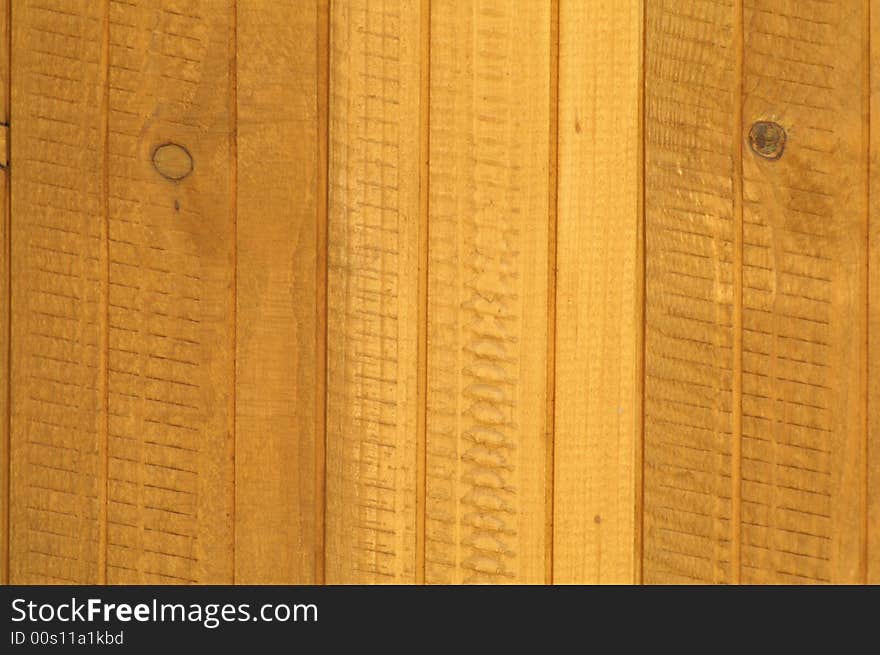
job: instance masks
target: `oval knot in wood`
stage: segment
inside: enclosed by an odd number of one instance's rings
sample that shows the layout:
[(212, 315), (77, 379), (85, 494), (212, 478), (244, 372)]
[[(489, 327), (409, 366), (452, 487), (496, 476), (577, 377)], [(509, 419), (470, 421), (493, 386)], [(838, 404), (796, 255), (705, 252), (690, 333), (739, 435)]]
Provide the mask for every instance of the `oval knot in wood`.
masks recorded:
[(179, 181), (185, 178), (193, 171), (194, 163), (191, 155), (185, 147), (175, 143), (166, 143), (159, 146), (154, 150), (152, 159), (154, 167), (164, 178), (174, 181)]
[(786, 132), (779, 124), (771, 121), (758, 121), (752, 124), (749, 134), (749, 143), (752, 150), (758, 155), (766, 159), (774, 160), (778, 159), (782, 156), (786, 141)]

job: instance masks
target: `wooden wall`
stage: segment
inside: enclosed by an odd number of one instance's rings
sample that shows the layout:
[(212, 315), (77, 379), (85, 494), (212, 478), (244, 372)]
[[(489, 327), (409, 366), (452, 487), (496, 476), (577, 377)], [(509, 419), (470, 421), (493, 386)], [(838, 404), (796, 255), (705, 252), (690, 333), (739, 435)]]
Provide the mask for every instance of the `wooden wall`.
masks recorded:
[[(11, 583), (880, 583), (880, 0), (350, 0), (3, 0), (0, 4), (0, 298), (2, 574)], [(760, 120), (785, 133), (783, 149), (752, 130)]]

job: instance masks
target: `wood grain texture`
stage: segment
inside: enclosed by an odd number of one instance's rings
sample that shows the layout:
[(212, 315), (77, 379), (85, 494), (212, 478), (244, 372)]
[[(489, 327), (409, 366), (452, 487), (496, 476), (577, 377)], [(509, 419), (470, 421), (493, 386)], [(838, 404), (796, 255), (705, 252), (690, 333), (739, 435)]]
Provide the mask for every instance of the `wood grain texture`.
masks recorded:
[(641, 389), (638, 377), (641, 352), (641, 299), (638, 295), (638, 257), (641, 171), (639, 102), (642, 12), (639, 3), (613, 6), (562, 0), (559, 12), (559, 155), (556, 312), (556, 350), (553, 581), (557, 583), (634, 583), (636, 570), (635, 532), (636, 450), (641, 438)]
[[(616, 3), (567, 0), (0, 0), (0, 583), (880, 583), (880, 0), (642, 0)], [(751, 148), (749, 133), (755, 121), (776, 121), (787, 137), (781, 157), (769, 160)]]
[(734, 10), (731, 4), (700, 0), (685, 5), (671, 0), (660, 0), (646, 4), (645, 97), (645, 185), (646, 259), (644, 479), (644, 583), (731, 582), (731, 456), (733, 449), (733, 428), (734, 180), (734, 110), (738, 88), (735, 81)]
[(841, 0), (820, 3), (789, 0), (745, 0), (743, 138), (754, 120), (775, 120), (789, 133), (783, 156), (777, 161), (765, 160), (748, 151), (743, 157), (743, 303), (742, 582), (747, 583), (854, 583), (863, 580), (866, 360), (866, 152), (863, 104), (865, 69), (863, 31), (866, 18), (862, 4)]
[[(229, 105), (217, 88), (228, 89), (229, 12), (227, 3), (208, 0), (174, 8), (157, 2), (84, 4), (76, 11), (68, 3), (30, 2), (16, 5), (17, 72), (23, 81), (14, 91), (13, 105), (21, 120), (14, 155), (23, 162), (14, 192), (14, 212), (22, 217), (13, 234), (13, 443), (13, 580), (20, 582), (217, 582), (231, 580), (231, 329), (232, 217), (229, 200)], [(167, 180), (151, 164), (155, 147), (171, 141), (185, 145), (195, 161), (196, 171), (180, 183)]]
[(6, 162), (0, 172), (0, 307), (2, 311), (0, 315), (0, 584), (9, 584), (9, 524), (10, 502), (9, 485), (10, 463), (9, 459), (10, 451), (9, 429), (10, 423), (9, 355), (10, 351), (10, 277), (11, 273), (10, 250), (10, 182), (8, 170), (8, 133), (10, 94), (10, 6), (8, 0), (3, 0), (0, 4), (0, 128), (4, 133), (2, 156)]
[(314, 583), (322, 518), (318, 512), (316, 479), (318, 442), (324, 440), (318, 402), (324, 391), (317, 379), (324, 357), (317, 345), (322, 309), (317, 302), (318, 213), (317, 44), (319, 14), (317, 4), (292, 1), (241, 3), (237, 12), (237, 241), (236, 376), (235, 579), (239, 584)]
[(545, 479), (547, 410), (548, 196), (550, 77), (550, 2), (489, 1), (433, 4), (431, 22), (429, 226), (425, 580), (429, 583), (496, 582), (536, 583), (545, 581), (546, 533)]
[(869, 185), (868, 280), (868, 350), (867, 354), (868, 372), (868, 426), (866, 495), (868, 504), (866, 510), (866, 582), (870, 584), (880, 584), (880, 0), (870, 0), (870, 21), (867, 26), (869, 73), (868, 85), (869, 95)]
[[(114, 583), (232, 582), (232, 568), (233, 295), (234, 216), (230, 138), (234, 116), (230, 93), (231, 14), (228, 0), (111, 2), (109, 6), (108, 171), (108, 350), (108, 457), (107, 582)], [(164, 178), (150, 160), (156, 146), (168, 142), (182, 145), (192, 156), (193, 173), (177, 182)]]
[(12, 112), (16, 117), (17, 138), (12, 139), (11, 161), (18, 161), (11, 201), (14, 228), (11, 234), (11, 448), (10, 583), (95, 583), (105, 580), (103, 562), (98, 563), (105, 530), (104, 505), (106, 441), (106, 300), (107, 294), (106, 211), (103, 179), (106, 168), (105, 142), (107, 109), (103, 93), (107, 63), (105, 37), (108, 20), (101, 3), (85, 3), (73, 8), (63, 1), (30, 1), (13, 3), (13, 65)]
[[(647, 8), (647, 328), (645, 468), (645, 581), (856, 582), (864, 578), (866, 342), (866, 134), (863, 81), (867, 79), (864, 7), (853, 3), (747, 0), (741, 9), (714, 4), (664, 14), (661, 5)], [(747, 135), (754, 120), (777, 121), (789, 134), (781, 159), (767, 160), (749, 150)], [(663, 173), (665, 151), (679, 140), (690, 150)], [(683, 116), (671, 120), (657, 110), (671, 91)], [(736, 121), (741, 87), (742, 123), (734, 126), (742, 145), (729, 145), (731, 118)], [(676, 326), (685, 327), (671, 353), (658, 352)], [(683, 217), (671, 229), (663, 224), (677, 212)], [(673, 88), (664, 88), (669, 70), (675, 75)], [(718, 11), (731, 30), (718, 29)], [(741, 186), (736, 162), (743, 149)], [(687, 96), (697, 77), (698, 98)], [(662, 48), (667, 59), (652, 58)]]
[(414, 583), (416, 575), (416, 507), (418, 395), (417, 391), (418, 321), (420, 58), (420, 3), (416, 1), (360, 0), (331, 4), (330, 117), (328, 259), (328, 334), (326, 516), (326, 579), (328, 583)]

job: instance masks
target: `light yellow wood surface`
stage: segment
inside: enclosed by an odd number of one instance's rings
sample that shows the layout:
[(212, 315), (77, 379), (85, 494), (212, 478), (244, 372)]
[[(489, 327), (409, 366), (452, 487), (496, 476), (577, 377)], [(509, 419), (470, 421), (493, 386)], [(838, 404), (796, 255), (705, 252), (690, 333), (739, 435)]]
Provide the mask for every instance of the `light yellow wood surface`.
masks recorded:
[(416, 576), (417, 387), (419, 280), (419, 230), (421, 6), (416, 0), (396, 2), (357, 1), (331, 4), (330, 21), (329, 216), (328, 220), (326, 574), (327, 583), (413, 583)]
[[(18, 0), (0, 3), (0, 556), (0, 581), (18, 583), (880, 583), (880, 91), (880, 4), (875, 0), (635, 0), (624, 2), (481, 0)], [(755, 138), (758, 120), (786, 134), (783, 150)]]
[(431, 17), (431, 93), (428, 276), (428, 369), (426, 466), (425, 577), (427, 583), (502, 582), (544, 582), (547, 551), (545, 493), (547, 368), (549, 115), (550, 35), (550, 3), (489, 2), (435, 3)]
[(639, 291), (641, 147), (639, 111), (642, 13), (639, 2), (623, 9), (617, 6), (561, 0), (559, 15), (559, 113), (558, 206), (555, 353), (555, 419), (553, 581), (559, 583), (631, 583), (636, 576), (636, 450), (641, 438), (640, 348), (641, 312)]
[(295, 1), (240, 4), (236, 14), (237, 185), (235, 471), (235, 580), (239, 583), (314, 583), (319, 577), (317, 549), (324, 528), (319, 504), (320, 450), (324, 438), (319, 375), (324, 357), (317, 340), (324, 310), (319, 298), (324, 279), (318, 276), (318, 224), (326, 219), (319, 212), (318, 48), (319, 6)]

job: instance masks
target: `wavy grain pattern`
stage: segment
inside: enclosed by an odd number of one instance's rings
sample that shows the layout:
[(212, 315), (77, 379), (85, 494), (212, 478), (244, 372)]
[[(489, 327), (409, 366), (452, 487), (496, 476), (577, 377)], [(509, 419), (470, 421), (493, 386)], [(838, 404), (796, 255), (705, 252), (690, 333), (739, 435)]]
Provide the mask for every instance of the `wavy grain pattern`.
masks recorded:
[(427, 462), (425, 578), (428, 583), (494, 582), (543, 582), (545, 573), (545, 497), (547, 301), (549, 90), (549, 4), (500, 2), (440, 4), (432, 7), (428, 322)]

